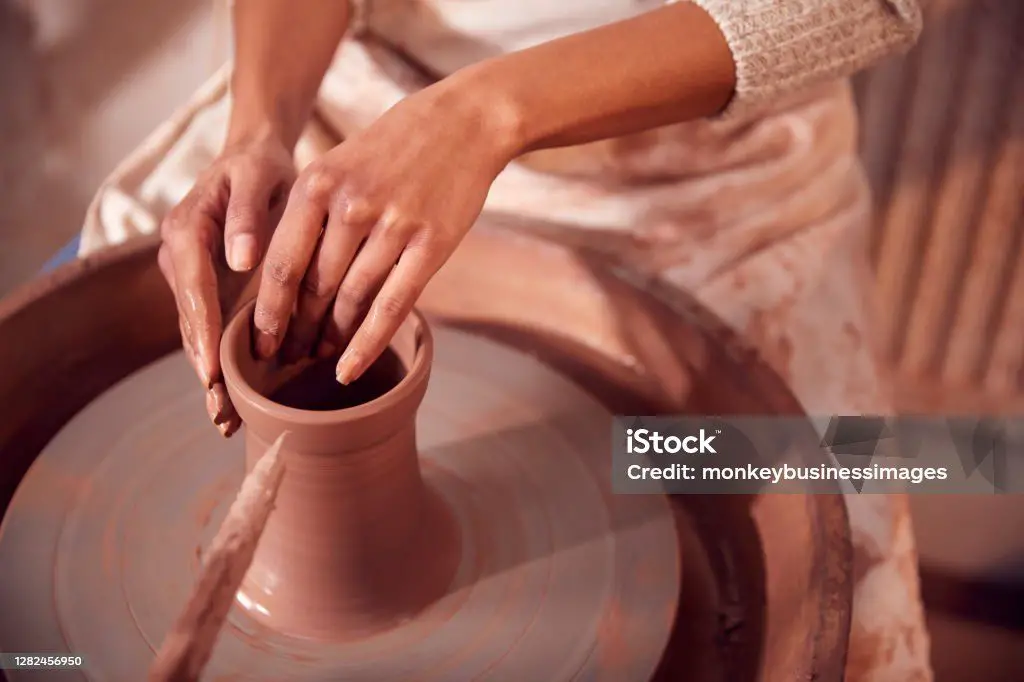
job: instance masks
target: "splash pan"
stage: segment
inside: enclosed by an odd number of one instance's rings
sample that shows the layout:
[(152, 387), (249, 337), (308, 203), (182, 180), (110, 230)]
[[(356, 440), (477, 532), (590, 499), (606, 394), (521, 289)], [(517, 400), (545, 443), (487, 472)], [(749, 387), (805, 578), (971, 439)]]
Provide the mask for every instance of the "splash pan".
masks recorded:
[[(613, 413), (695, 412), (796, 415), (798, 405), (777, 376), (737, 348), (711, 317), (672, 293), (630, 284), (594, 259), (498, 226), (481, 224), (419, 302), (435, 330), (437, 350), (430, 387), (418, 418), (419, 447), (426, 477), (455, 511), (464, 542), (462, 562), (449, 594), (392, 631), (353, 642), (312, 641), (268, 630), (237, 604), (208, 669), (207, 679), (520, 680), (543, 669), (546, 680), (743, 680), (840, 679), (845, 658), (851, 596), (849, 533), (841, 498), (828, 496), (613, 496), (606, 434)], [(85, 656), (85, 669), (48, 673), (48, 679), (139, 680), (196, 577), (199, 556), (227, 509), (245, 471), (240, 439), (223, 441), (205, 420), (202, 396), (178, 348), (175, 308), (155, 265), (156, 242), (143, 240), (73, 264), (13, 295), (0, 308), (0, 403), (9, 407), (0, 431), (0, 495), (5, 513), (0, 538), (0, 651), (69, 652)], [(26, 679), (36, 673), (8, 670), (5, 679)]]

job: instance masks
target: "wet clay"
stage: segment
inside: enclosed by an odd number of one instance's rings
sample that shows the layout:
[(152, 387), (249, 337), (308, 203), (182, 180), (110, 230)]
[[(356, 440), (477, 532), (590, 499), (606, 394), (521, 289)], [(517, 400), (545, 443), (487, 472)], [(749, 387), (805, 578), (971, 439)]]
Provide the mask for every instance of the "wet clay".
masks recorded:
[[(431, 383), (419, 412), (417, 438), (424, 483), (442, 496), (459, 524), (462, 558), (448, 593), (406, 621), (376, 636), (342, 641), (296, 638), (259, 624), (242, 607), (232, 610), (203, 678), (213, 681), (307, 679), (463, 681), (467, 679), (632, 681), (840, 679), (846, 650), (849, 608), (849, 530), (841, 500), (832, 496), (684, 497), (673, 500), (674, 509), (696, 532), (676, 537), (664, 498), (610, 494), (606, 446), (611, 415), (695, 410), (788, 414), (800, 410), (780, 379), (749, 356), (730, 355), (709, 329), (680, 314), (671, 292), (652, 293), (601, 271), (563, 248), (479, 224), (425, 292), (420, 305), (445, 322), (433, 328), (436, 344)], [(205, 554), (246, 469), (242, 438), (222, 439), (203, 411), (203, 392), (179, 347), (177, 310), (156, 264), (157, 239), (136, 241), (81, 261), (0, 303), (0, 400), (7, 408), (0, 429), (0, 508), (0, 650), (72, 652), (87, 658), (90, 678), (141, 679), (199, 576), (197, 555)], [(0, 679), (33, 681), (39, 673), (7, 670)], [(52, 319), (62, 320), (66, 334), (39, 334)], [(675, 551), (678, 542), (684, 558), (681, 583)]]
[(286, 471), (275, 506), (238, 597), (254, 618), (281, 632), (300, 636), (331, 639), (361, 638), (384, 631), (409, 618), (447, 592), (461, 556), (459, 532), (444, 502), (423, 482), (415, 436), (415, 418), (427, 386), (433, 355), (433, 340), (423, 318), (414, 313), (396, 335), (389, 350), (360, 379), (347, 387), (336, 382), (332, 358), (313, 363), (283, 383), (276, 381), (275, 369), (251, 355), (253, 303), (243, 308), (226, 329), (222, 345), (222, 361), (228, 391), (244, 423), (247, 467), (251, 468), (283, 431), (289, 432), (281, 455)]
[(398, 357), (393, 351), (387, 349), (377, 361), (357, 380), (348, 385), (341, 385), (335, 378), (337, 358), (321, 359), (302, 369), (296, 376), (290, 377), (280, 386), (272, 391), (268, 397), (273, 402), (286, 407), (310, 411), (331, 411), (355, 407), (380, 398), (397, 386), (407, 372)]
[[(265, 568), (255, 581), (252, 574), (221, 633), (203, 679), (343, 679), (463, 682), (468, 679), (620, 682), (649, 679), (665, 651), (680, 587), (680, 566), (670, 505), (664, 497), (612, 495), (606, 445), (612, 415), (578, 388), (527, 355), (469, 335), (442, 328), (435, 331), (435, 360), (415, 430), (421, 486), (456, 523), (459, 563), (444, 592), (422, 608), (413, 602), (390, 628), (381, 625), (400, 610), (374, 590), (373, 578), (349, 568), (348, 579), (365, 589), (344, 591), (320, 581), (318, 595), (343, 594), (365, 601), (332, 604), (330, 627), (314, 630), (305, 619), (279, 620), (244, 604), (263, 588), (280, 590), (304, 568), (289, 556), (267, 554), (264, 546), (289, 483), (309, 490), (323, 471), (307, 455), (305, 477), (293, 477), (296, 457), (291, 457), (257, 555)], [(44, 639), (52, 633), (109, 679), (143, 679), (155, 649), (170, 630), (198, 579), (195, 554), (209, 555), (212, 539), (245, 472), (244, 439), (223, 440), (202, 411), (202, 391), (182, 354), (176, 354), (145, 368), (94, 401), (57, 436), (26, 478), (7, 515), (0, 543), (0, 580), (23, 586), (18, 593), (0, 592), (5, 612), (37, 612), (36, 625), (7, 632), (0, 617), (0, 644), (56, 648)], [(366, 489), (384, 496), (398, 489), (379, 479), (404, 470), (385, 460), (377, 470), (362, 469)], [(87, 479), (90, 485), (78, 495), (50, 496), (52, 470)], [(276, 542), (306, 559), (324, 555), (315, 547), (283, 537)], [(419, 580), (419, 565), (407, 562), (387, 575)], [(367, 504), (374, 501), (354, 485), (342, 497)], [(356, 546), (364, 549), (382, 523), (378, 518)], [(289, 573), (268, 584), (276, 559)], [(134, 425), (122, 430), (99, 427), (110, 419)], [(350, 544), (344, 566), (360, 568)], [(292, 495), (293, 510), (303, 502)]]

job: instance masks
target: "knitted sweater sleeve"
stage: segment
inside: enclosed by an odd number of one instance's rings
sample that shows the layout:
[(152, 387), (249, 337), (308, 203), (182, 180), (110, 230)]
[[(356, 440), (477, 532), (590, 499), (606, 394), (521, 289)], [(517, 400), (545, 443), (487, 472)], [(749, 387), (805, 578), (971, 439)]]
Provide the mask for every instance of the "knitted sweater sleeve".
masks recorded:
[(921, 30), (922, 16), (917, 0), (690, 0), (705, 10), (719, 26), (729, 45), (735, 62), (737, 82), (735, 93), (722, 115), (735, 116), (817, 84), (849, 76), (883, 58), (908, 49), (916, 40)]

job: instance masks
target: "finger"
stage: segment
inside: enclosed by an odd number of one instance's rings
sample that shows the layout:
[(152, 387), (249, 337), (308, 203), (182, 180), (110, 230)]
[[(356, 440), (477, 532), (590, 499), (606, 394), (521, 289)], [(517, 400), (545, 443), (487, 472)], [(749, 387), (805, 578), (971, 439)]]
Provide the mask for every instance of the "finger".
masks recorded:
[(184, 314), (179, 301), (173, 266), (169, 249), (164, 243), (158, 251), (158, 265), (174, 296), (178, 320), (178, 324), (183, 348), (195, 372), (199, 375), (199, 369), (194, 357), (194, 351), (191, 346), (190, 333), (186, 326)]
[[(205, 403), (208, 415), (211, 421), (225, 437), (229, 437), (240, 427), (241, 421), (227, 393), (226, 388), (223, 382), (216, 382), (214, 386), (206, 391)], [(179, 324), (179, 329), (182, 336), (185, 355), (193, 369), (198, 374), (198, 361), (189, 341), (188, 336), (183, 324)]]
[(321, 174), (315, 173), (297, 184), (290, 197), (278, 227), (271, 240), (264, 265), (254, 313), (254, 325), (256, 329), (256, 353), (264, 359), (272, 357), (279, 350), (297, 299), (298, 291), (317, 245), (327, 213), (328, 198), (332, 180)]
[(171, 261), (180, 316), (189, 342), (196, 355), (197, 371), (205, 387), (209, 389), (220, 378), (219, 355), (219, 343), (222, 321), (217, 289), (217, 280), (208, 238), (200, 238), (204, 232), (208, 234), (216, 229), (210, 218), (193, 211), (186, 219), (194, 221), (210, 221), (200, 229), (180, 230), (169, 230), (165, 240)]
[(403, 253), (398, 263), (387, 278), (373, 302), (368, 313), (355, 333), (339, 361), (336, 372), (337, 380), (344, 385), (357, 379), (383, 352), (416, 303), (426, 284), (437, 269), (421, 249), (409, 249)]
[(167, 282), (172, 292), (176, 295), (176, 288), (174, 276), (173, 265), (168, 247), (163, 243), (158, 251), (157, 261), (159, 269)]
[(236, 418), (218, 425), (216, 426), (224, 438), (229, 438), (238, 431), (242, 424), (241, 420)]
[[(209, 418), (216, 425), (225, 420), (223, 416), (225, 412), (224, 401), (219, 398), (215, 389), (223, 384), (217, 383), (212, 389), (207, 389), (206, 396), (206, 406)], [(179, 316), (179, 331), (181, 336), (183, 351), (189, 363), (198, 376), (200, 374), (199, 363), (197, 356), (191, 344), (189, 332), (186, 328), (180, 308), (178, 308)]]
[(196, 374), (200, 375), (199, 364), (190, 340), (190, 334), (185, 325), (184, 315), (177, 299), (173, 265), (167, 247), (162, 245), (158, 252), (158, 265), (161, 271), (175, 295), (175, 301), (178, 318), (179, 331), (182, 343), (182, 347), (188, 361)]
[(322, 357), (332, 355), (335, 350), (342, 347), (350, 338), (403, 251), (407, 240), (406, 234), (400, 228), (379, 223), (359, 250), (338, 288), (331, 317), (324, 331), (324, 341), (317, 353)]
[(332, 211), (300, 290), (295, 316), (291, 322), (287, 338), (285, 342), (287, 359), (296, 359), (308, 355), (318, 340), (325, 316), (331, 307), (345, 274), (372, 226), (368, 211), (357, 212), (343, 206), (340, 210)]
[[(241, 421), (229, 397), (223, 382), (216, 382), (213, 387), (207, 390), (205, 402), (209, 418), (226, 438), (239, 429)], [(184, 352), (190, 364), (198, 374), (198, 360), (189, 340), (189, 336), (179, 317), (179, 330), (181, 334)]]
[(206, 401), (207, 409), (215, 426), (220, 430), (223, 436), (228, 437), (240, 428), (241, 420), (229, 398), (226, 387), (223, 383), (218, 383), (207, 392)]
[(194, 351), (188, 338), (188, 334), (183, 324), (179, 320), (179, 330), (182, 340), (182, 349), (190, 365), (198, 377), (199, 374), (199, 365)]
[(252, 270), (258, 263), (266, 244), (266, 237), (269, 231), (270, 198), (277, 189), (277, 178), (271, 174), (246, 167), (233, 173), (230, 179), (230, 194), (226, 212), (224, 232), (224, 244), (226, 259), (230, 268), (238, 273)]

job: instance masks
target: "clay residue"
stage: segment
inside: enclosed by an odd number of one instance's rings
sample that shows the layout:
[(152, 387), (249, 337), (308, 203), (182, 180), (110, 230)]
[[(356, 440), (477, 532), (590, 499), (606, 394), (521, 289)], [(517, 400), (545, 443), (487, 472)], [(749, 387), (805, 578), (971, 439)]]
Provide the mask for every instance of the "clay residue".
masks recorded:
[(199, 497), (199, 501), (196, 507), (194, 517), (198, 528), (201, 529), (205, 528), (210, 524), (213, 513), (221, 501), (226, 498), (232, 487), (232, 481), (226, 479), (217, 482)]

